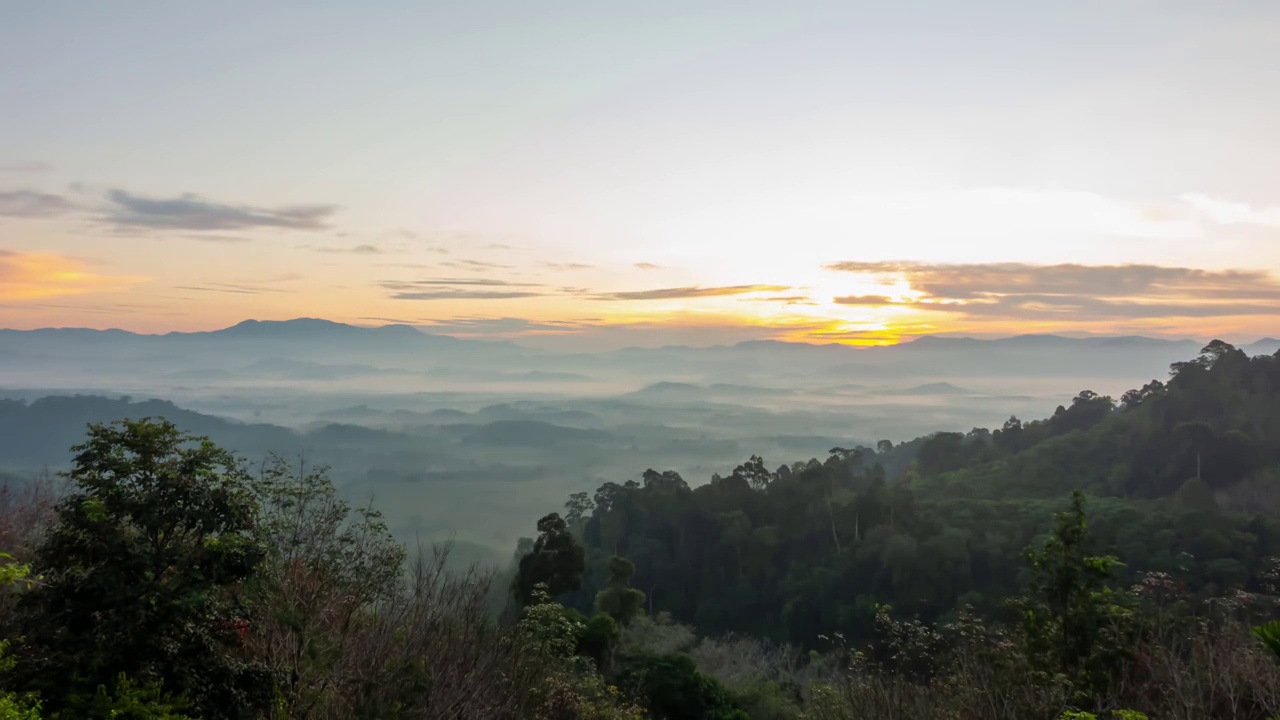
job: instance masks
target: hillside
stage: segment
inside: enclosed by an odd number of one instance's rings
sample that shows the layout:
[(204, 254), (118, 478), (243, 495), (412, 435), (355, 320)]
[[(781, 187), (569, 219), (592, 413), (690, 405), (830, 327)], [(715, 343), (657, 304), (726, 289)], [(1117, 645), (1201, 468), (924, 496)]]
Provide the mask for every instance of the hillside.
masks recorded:
[(708, 633), (744, 632), (807, 646), (836, 628), (854, 638), (871, 631), (877, 603), (889, 603), (904, 614), (941, 619), (963, 604), (995, 615), (1020, 586), (1023, 550), (1040, 538), (1073, 489), (1082, 489), (1094, 497), (1092, 531), (1125, 562), (1124, 577), (1132, 579), (1149, 570), (1175, 574), (1198, 597), (1262, 587), (1280, 547), (1280, 356), (1254, 356), (1216, 341), (1195, 358), (1172, 364), (1169, 381), (1149, 381), (1117, 400), (1085, 390), (1044, 420), (1025, 422), (1013, 417), (1000, 428), (936, 434), (898, 445), (883, 440), (876, 448), (834, 449), (830, 457), (776, 466), (757, 458), (695, 487), (675, 473), (646, 473), (643, 483), (605, 483), (579, 511), (579, 531), (588, 550), (588, 581), (571, 601), (584, 609), (603, 585), (608, 557), (620, 553), (636, 563), (634, 582), (655, 606)]

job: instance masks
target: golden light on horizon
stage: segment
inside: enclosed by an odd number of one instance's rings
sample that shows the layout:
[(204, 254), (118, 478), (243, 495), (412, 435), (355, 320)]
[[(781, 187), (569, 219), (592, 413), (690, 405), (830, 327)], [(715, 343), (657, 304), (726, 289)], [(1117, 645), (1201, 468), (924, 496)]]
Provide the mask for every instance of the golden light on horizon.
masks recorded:
[(51, 253), (36, 252), (28, 253), (7, 252), (0, 254), (0, 299), (14, 301), (37, 300), (55, 297), (121, 290), (144, 281), (142, 277), (107, 276), (88, 271), (83, 263), (74, 259)]

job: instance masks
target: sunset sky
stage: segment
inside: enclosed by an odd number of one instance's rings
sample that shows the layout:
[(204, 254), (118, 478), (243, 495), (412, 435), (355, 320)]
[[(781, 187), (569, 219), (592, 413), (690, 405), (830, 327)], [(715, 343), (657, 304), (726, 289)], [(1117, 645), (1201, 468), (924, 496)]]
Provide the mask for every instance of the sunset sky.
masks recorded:
[(726, 342), (752, 338), (880, 343), (933, 333), (1091, 332), (1250, 340), (1280, 329), (1280, 2), (1118, 0), (1066, 2), (834, 2), (725, 0), (624, 2), (496, 1), (49, 2), (6, 3), (0, 20), (0, 327), (120, 327), (143, 332), (215, 329), (243, 320), (318, 317), (361, 324), (408, 323), (460, 335), (538, 340), (565, 334), (598, 345)]

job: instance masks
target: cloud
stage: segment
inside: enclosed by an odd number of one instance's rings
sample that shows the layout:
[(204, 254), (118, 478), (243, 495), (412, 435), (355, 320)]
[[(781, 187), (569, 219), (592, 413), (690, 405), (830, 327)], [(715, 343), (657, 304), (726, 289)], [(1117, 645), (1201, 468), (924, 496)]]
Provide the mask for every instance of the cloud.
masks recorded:
[(268, 228), (303, 230), (321, 230), (329, 228), (328, 219), (339, 208), (334, 205), (306, 205), (271, 207), (226, 204), (206, 200), (192, 194), (184, 194), (175, 198), (149, 198), (115, 189), (108, 192), (107, 198), (111, 205), (103, 219), (120, 230), (179, 229), (193, 231), (211, 231)]
[(729, 296), (763, 292), (784, 292), (792, 288), (788, 286), (756, 284), (718, 287), (688, 287), (668, 288), (640, 291), (605, 293), (595, 295), (593, 299), (631, 301), (678, 299)]
[(188, 316), (187, 312), (165, 309), (146, 305), (121, 303), (109, 304), (87, 304), (83, 305), (47, 303), (37, 302), (35, 303), (9, 304), (0, 303), (0, 309), (17, 310), (28, 312), (33, 309), (66, 310), (71, 310), (79, 313), (97, 315), (123, 315), (144, 314), (150, 316)]
[(385, 281), (378, 283), (381, 288), (391, 291), (388, 298), (398, 300), (493, 300), (537, 297), (546, 295), (539, 284), (516, 282), (486, 278), (434, 278), (414, 281)]
[(405, 291), (391, 293), (389, 297), (396, 300), (447, 300), (454, 299), (483, 300), (514, 299), (543, 296), (543, 293), (528, 291), (500, 291), (441, 289), (439, 290)]
[(189, 234), (181, 237), (201, 242), (222, 243), (227, 243), (231, 244), (251, 242), (249, 238), (239, 236), (225, 235), (201, 234)]
[(543, 264), (548, 268), (559, 271), (571, 271), (591, 269), (595, 267), (593, 265), (580, 263), (555, 263), (547, 262)]
[(362, 244), (347, 248), (314, 248), (317, 252), (337, 254), (377, 255), (385, 253), (385, 250), (371, 244)]
[(64, 296), (123, 290), (145, 280), (139, 277), (109, 276), (89, 271), (83, 262), (52, 253), (27, 253), (0, 250), (0, 300), (22, 301)]
[(172, 286), (176, 289), (201, 292), (214, 292), (236, 294), (291, 293), (294, 289), (278, 287), (279, 285), (294, 283), (306, 279), (305, 274), (294, 272), (288, 272), (262, 277), (236, 279), (228, 282), (211, 282), (198, 285)]
[(558, 334), (574, 334), (590, 330), (595, 327), (596, 319), (580, 320), (537, 320), (514, 317), (471, 316), (424, 322), (424, 326), (431, 331), (464, 336), (516, 336)]
[(420, 319), (411, 319), (397, 318), (378, 316), (361, 316), (353, 319), (359, 321), (376, 322), (399, 325), (413, 325), (418, 323), (427, 321)]
[(1183, 194), (1179, 199), (1212, 222), (1223, 225), (1256, 225), (1280, 229), (1280, 205), (1255, 208), (1248, 204), (1217, 199), (1196, 193)]
[(458, 260), (442, 262), (440, 265), (460, 269), (512, 269), (514, 266), (503, 264), (474, 260)]
[(539, 284), (488, 278), (429, 278), (412, 281), (384, 281), (378, 284), (386, 289), (399, 290), (439, 286), (465, 286), (488, 287), (543, 287)]
[(75, 209), (75, 205), (62, 196), (29, 190), (17, 190), (13, 191), (0, 192), (0, 216), (21, 217), (51, 217), (65, 214)]
[(773, 296), (757, 298), (741, 298), (742, 301), (751, 302), (758, 302), (781, 303), (787, 305), (817, 305), (810, 296), (803, 295), (786, 295), (782, 296)]
[(638, 262), (633, 265), (636, 269), (647, 270), (656, 270), (661, 269), (661, 266), (652, 263), (646, 262)]
[(1280, 312), (1280, 280), (1266, 272), (1254, 270), (1211, 270), (1150, 265), (1033, 265), (1017, 263), (967, 264), (933, 264), (913, 262), (870, 262), (848, 261), (828, 265), (826, 269), (866, 276), (887, 284), (905, 281), (912, 291), (900, 300), (878, 295), (835, 297), (836, 304), (895, 307), (959, 314), (975, 318), (1045, 319), (1075, 322), (1104, 320), (1179, 317), (1197, 318), (1265, 315)]
[(837, 297), (833, 299), (834, 303), (842, 305), (866, 305), (875, 306), (891, 304), (894, 302), (889, 298), (882, 295), (861, 295), (857, 296), (849, 296)]
[(30, 161), (28, 162), (20, 162), (0, 163), (0, 172), (11, 173), (40, 173), (50, 171), (51, 167), (48, 163)]
[(208, 283), (200, 286), (172, 286), (176, 289), (203, 292), (213, 292), (237, 294), (287, 293), (291, 291), (285, 289), (259, 285), (231, 283)]

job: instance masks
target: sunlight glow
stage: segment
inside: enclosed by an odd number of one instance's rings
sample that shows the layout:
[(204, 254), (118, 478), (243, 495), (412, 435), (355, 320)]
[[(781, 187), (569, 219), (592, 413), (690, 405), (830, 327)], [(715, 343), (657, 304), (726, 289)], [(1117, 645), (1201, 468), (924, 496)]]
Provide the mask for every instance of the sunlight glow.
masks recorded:
[(133, 277), (117, 277), (94, 274), (84, 269), (81, 262), (51, 253), (0, 253), (0, 300), (35, 300), (63, 296), (122, 290), (141, 282), (145, 278)]

